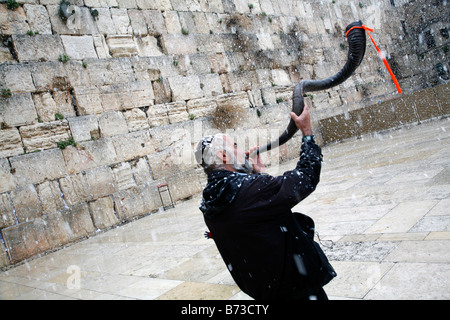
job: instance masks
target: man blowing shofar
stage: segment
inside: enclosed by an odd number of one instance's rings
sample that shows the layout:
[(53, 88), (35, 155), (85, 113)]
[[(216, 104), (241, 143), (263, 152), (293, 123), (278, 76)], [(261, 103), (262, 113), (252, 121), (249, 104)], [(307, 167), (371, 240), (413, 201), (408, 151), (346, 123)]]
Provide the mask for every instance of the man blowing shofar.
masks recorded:
[[(313, 299), (328, 300), (327, 296), (322, 287), (336, 275), (324, 256), (326, 267), (320, 266), (320, 272), (331, 270), (326, 281), (310, 282), (312, 272), (304, 266), (308, 263), (309, 256), (300, 250), (304, 236), (299, 233), (300, 227), (291, 209), (315, 190), (320, 178), (322, 156), (320, 147), (316, 143), (312, 134), (309, 107), (305, 106), (303, 113), (299, 116), (291, 112), (291, 117), (303, 135), (300, 159), (295, 169), (277, 177), (260, 174), (266, 170), (259, 156), (248, 159), (248, 156), (255, 148), (246, 153), (237, 146), (229, 135), (219, 134), (203, 138), (199, 143), (195, 153), (197, 162), (202, 165), (208, 177), (208, 183), (203, 192), (203, 197), (200, 209), (204, 215), (204, 219), (223, 259), (237, 285), (246, 293), (256, 299), (291, 299), (304, 300)], [(309, 217), (297, 213), (309, 220), (302, 225), (313, 230), (314, 224)], [(312, 243), (313, 231), (309, 231)]]

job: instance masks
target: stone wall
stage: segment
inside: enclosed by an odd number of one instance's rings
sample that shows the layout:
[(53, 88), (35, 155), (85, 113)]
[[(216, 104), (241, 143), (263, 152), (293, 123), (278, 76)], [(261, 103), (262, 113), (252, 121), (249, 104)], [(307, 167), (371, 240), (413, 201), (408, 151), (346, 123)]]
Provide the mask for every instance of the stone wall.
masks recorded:
[[(192, 148), (202, 136), (226, 129), (245, 145), (261, 145), (280, 134), (287, 124), (293, 86), (301, 80), (324, 78), (338, 72), (346, 61), (347, 47), (344, 32), (346, 25), (358, 19), (375, 28), (375, 37), (392, 64), (404, 91), (408, 94), (448, 80), (448, 13), (448, 2), (410, 1), (224, 0), (70, 0), (70, 17), (64, 20), (60, 13), (60, 0), (18, 0), (0, 1), (0, 124), (0, 266), (7, 266), (157, 210), (162, 206), (156, 186), (167, 181), (174, 201), (189, 197), (201, 191), (206, 178), (193, 159)], [(329, 120), (367, 108), (378, 102), (397, 98), (395, 87), (369, 42), (366, 58), (353, 77), (340, 86), (307, 97), (312, 108), (315, 130), (320, 142), (336, 141), (349, 135), (336, 133), (330, 138)], [(297, 156), (299, 144), (298, 138), (265, 157), (269, 164)], [(409, 14), (418, 10), (432, 11), (432, 18), (418, 21)], [(430, 39), (428, 32), (436, 36), (434, 45), (424, 50), (422, 38)], [(434, 79), (423, 75), (423, 70), (435, 70)], [(442, 92), (448, 96), (448, 86)]]

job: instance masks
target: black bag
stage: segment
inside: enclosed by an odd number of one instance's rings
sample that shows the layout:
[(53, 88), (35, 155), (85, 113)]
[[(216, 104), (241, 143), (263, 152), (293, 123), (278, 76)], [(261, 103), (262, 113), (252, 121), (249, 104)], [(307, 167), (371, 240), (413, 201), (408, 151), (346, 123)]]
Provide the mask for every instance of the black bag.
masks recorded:
[(331, 281), (337, 274), (329, 262), (325, 254), (318, 243), (314, 241), (315, 225), (313, 219), (306, 215), (300, 213), (294, 212), (293, 215), (294, 224), (297, 226), (296, 230), (289, 232), (293, 238), (292, 241), (292, 253), (295, 264), (297, 268), (300, 283), (306, 288), (311, 288), (322, 287)]

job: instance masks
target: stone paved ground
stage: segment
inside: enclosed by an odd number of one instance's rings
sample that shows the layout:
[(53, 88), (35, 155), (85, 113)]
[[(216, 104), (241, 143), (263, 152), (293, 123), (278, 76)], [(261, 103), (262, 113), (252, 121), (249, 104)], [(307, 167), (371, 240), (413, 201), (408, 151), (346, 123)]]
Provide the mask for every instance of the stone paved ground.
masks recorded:
[[(321, 242), (339, 276), (324, 288), (332, 299), (450, 299), (450, 120), (443, 119), (323, 147), (324, 161), (321, 182), (315, 192), (295, 209), (314, 217)], [(95, 237), (25, 263), (0, 273), (0, 299), (249, 299), (233, 282), (212, 241), (202, 238), (206, 229), (200, 212), (197, 208), (200, 200), (198, 196), (190, 200), (178, 203), (176, 208), (154, 214), (100, 234)], [(275, 174), (291, 168), (296, 164), (294, 160), (270, 171)]]

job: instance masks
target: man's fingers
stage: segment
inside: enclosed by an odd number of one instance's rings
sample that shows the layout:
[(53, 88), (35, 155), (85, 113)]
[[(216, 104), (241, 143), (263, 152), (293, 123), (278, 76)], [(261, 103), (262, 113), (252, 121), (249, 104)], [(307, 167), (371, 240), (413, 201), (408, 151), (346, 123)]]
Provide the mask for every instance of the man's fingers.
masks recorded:
[(298, 120), (298, 116), (293, 112), (290, 112), (290, 115), (293, 120), (296, 121), (297, 118)]

